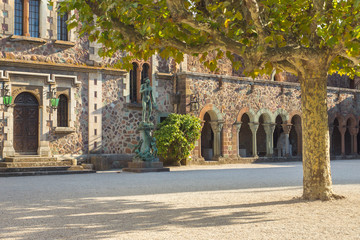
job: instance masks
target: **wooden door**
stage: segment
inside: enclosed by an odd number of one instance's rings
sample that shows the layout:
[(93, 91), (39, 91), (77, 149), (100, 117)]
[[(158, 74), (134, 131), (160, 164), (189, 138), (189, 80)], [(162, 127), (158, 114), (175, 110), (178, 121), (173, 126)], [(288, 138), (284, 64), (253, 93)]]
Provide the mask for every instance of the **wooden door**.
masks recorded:
[(39, 114), (39, 105), (37, 100), (31, 93), (24, 92), (17, 96), (14, 102), (15, 106), (14, 107), (14, 148), (17, 153), (24, 154), (36, 154), (38, 146), (38, 142)]

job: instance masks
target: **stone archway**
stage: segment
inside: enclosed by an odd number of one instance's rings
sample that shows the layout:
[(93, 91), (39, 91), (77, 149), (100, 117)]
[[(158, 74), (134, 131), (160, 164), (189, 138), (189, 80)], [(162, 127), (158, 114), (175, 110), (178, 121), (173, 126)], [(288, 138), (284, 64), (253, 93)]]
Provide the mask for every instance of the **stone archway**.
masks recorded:
[(204, 159), (208, 161), (213, 159), (214, 153), (214, 148), (213, 150), (214, 142), (214, 134), (211, 128), (211, 123), (210, 125), (211, 120), (210, 116), (207, 112), (204, 117), (204, 122), (201, 133), (201, 154)]
[(224, 122), (222, 119), (222, 116), (220, 112), (216, 107), (211, 104), (209, 104), (202, 109), (198, 117), (203, 120), (203, 126), (200, 139), (198, 143), (199, 149), (199, 157), (203, 158), (206, 160), (218, 160), (222, 155), (221, 148), (222, 140), (221, 138), (222, 134), (222, 130)]
[(15, 152), (19, 154), (36, 154), (38, 149), (39, 131), (39, 103), (35, 96), (28, 92), (23, 92), (16, 96), (14, 101), (13, 124), (13, 136), (14, 142), (13, 144)]
[(239, 151), (239, 156), (242, 157), (248, 157), (253, 156), (252, 148), (253, 150), (252, 141), (252, 132), (249, 125), (250, 121), (250, 119), (247, 113), (244, 113), (241, 118), (241, 125), (239, 133), (239, 143), (237, 147), (238, 147)]

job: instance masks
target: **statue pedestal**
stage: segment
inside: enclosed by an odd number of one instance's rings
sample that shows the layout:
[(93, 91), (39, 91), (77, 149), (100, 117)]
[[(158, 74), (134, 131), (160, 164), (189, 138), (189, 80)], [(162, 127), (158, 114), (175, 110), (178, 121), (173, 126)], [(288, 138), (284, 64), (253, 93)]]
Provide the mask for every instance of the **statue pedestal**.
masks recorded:
[(134, 161), (128, 163), (128, 168), (124, 168), (123, 171), (128, 172), (140, 173), (151, 172), (168, 172), (171, 170), (168, 168), (164, 168), (162, 162), (150, 162), (140, 161), (136, 162)]

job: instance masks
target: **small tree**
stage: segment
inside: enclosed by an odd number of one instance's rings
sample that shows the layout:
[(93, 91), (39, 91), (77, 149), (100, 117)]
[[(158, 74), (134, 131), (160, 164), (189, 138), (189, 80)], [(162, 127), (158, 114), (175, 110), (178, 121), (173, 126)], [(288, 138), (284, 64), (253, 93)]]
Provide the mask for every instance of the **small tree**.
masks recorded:
[(170, 114), (159, 126), (159, 129), (155, 131), (154, 136), (156, 138), (156, 142), (158, 150), (158, 154), (163, 158), (164, 163), (171, 164), (180, 164), (180, 162), (187, 159), (194, 148), (194, 144), (196, 140), (200, 137), (201, 123), (200, 119), (196, 117), (189, 115)]

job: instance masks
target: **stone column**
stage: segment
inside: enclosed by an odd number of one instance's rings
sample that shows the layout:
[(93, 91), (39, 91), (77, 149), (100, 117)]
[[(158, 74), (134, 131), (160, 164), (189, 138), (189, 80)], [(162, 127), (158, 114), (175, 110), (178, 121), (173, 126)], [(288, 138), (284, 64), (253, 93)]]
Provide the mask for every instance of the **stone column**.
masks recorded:
[[(236, 155), (239, 156), (239, 134), (242, 123), (243, 122), (238, 122), (233, 125), (234, 131), (233, 131), (235, 135), (236, 133), (236, 143), (234, 147), (234, 153), (238, 154)], [(236, 148), (236, 152), (235, 150)], [(234, 136), (233, 137), (234, 139)]]
[(29, 28), (29, 0), (24, 0), (23, 5), (23, 35), (26, 37), (30, 37)]
[(273, 155), (273, 147), (274, 143), (273, 142), (273, 135), (276, 125), (274, 124), (269, 123), (265, 123), (263, 124), (266, 135), (266, 156), (268, 157), (272, 157)]
[(290, 155), (289, 142), (289, 135), (291, 130), (292, 124), (281, 124), (285, 135), (285, 145), (286, 143), (285, 147), (286, 151), (285, 152), (286, 156), (289, 156)]
[(249, 122), (249, 126), (251, 130), (252, 134), (252, 145), (253, 157), (258, 157), (257, 150), (257, 144), (256, 135), (259, 125), (259, 123), (255, 123), (251, 122), (250, 124)]
[(218, 159), (221, 155), (221, 132), (224, 122), (218, 121), (211, 121), (210, 123), (212, 130), (214, 133), (214, 144), (213, 148), (214, 152), (214, 159)]

